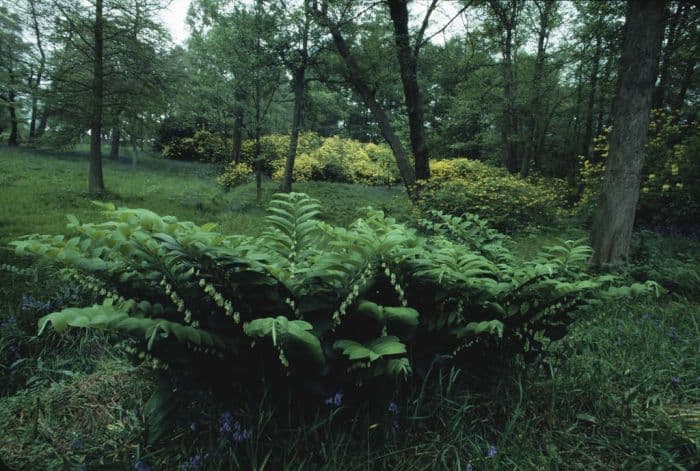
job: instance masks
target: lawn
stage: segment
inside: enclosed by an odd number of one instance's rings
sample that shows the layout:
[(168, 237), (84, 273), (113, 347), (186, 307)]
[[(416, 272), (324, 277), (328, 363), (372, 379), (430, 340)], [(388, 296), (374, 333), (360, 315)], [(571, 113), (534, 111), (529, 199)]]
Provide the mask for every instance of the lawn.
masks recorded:
[[(42, 302), (72, 297), (71, 287), (60, 284), (46, 265), (20, 272), (0, 271), (0, 352), (4, 356), (0, 378), (0, 461), (16, 469), (220, 469), (224, 462), (227, 469), (582, 469), (686, 469), (700, 461), (700, 282), (695, 282), (700, 245), (695, 239), (644, 232), (634, 238), (638, 256), (626, 276), (637, 277), (651, 273), (661, 283), (675, 290), (657, 299), (642, 298), (609, 303), (581, 315), (564, 341), (553, 344), (545, 358), (511, 375), (494, 374), (492, 384), (481, 384), (468, 372), (438, 365), (423, 382), (398, 388), (396, 403), (388, 412), (385, 404), (368, 403), (355, 408), (319, 406), (311, 413), (300, 413), (295, 404), (278, 405), (268, 397), (248, 397), (244, 387), (236, 397), (213, 398), (203, 390), (179, 416), (171, 434), (156, 444), (144, 445), (144, 407), (157, 379), (149, 369), (129, 363), (117, 343), (121, 340), (99, 332), (75, 330), (61, 336), (52, 332), (36, 337), (36, 319), (43, 313)], [(133, 169), (129, 161), (105, 161), (106, 194), (103, 199), (119, 206), (142, 207), (199, 223), (216, 222), (223, 233), (259, 234), (265, 210), (255, 204), (255, 187), (250, 183), (223, 193), (214, 182), (217, 166), (162, 161), (154, 157), (143, 157)], [(87, 164), (83, 155), (1, 150), (0, 159), (0, 261), (26, 266), (4, 249), (9, 241), (28, 233), (61, 234), (67, 212), (86, 222), (100, 219), (100, 210), (85, 193)], [(381, 209), (400, 220), (410, 222), (413, 215), (402, 189), (326, 183), (303, 183), (294, 187), (321, 200), (326, 222), (348, 224), (365, 205)], [(521, 254), (529, 255), (558, 238), (586, 237), (584, 228), (564, 225), (520, 231), (510, 242)], [(224, 412), (231, 411), (254, 429), (253, 438), (238, 444), (221, 443), (217, 436)], [(275, 183), (265, 182), (265, 201), (275, 192)]]

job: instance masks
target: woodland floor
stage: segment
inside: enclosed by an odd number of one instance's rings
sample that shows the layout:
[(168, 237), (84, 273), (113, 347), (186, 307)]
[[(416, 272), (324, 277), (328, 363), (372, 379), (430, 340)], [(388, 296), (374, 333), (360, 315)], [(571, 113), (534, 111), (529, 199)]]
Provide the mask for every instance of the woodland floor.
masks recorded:
[[(256, 438), (239, 447), (231, 469), (451, 469), (621, 469), (689, 469), (700, 461), (700, 284), (656, 299), (610, 304), (576, 322), (569, 336), (554, 347), (549, 360), (488, 387), (471, 388), (468, 371), (441, 370), (406, 395), (399, 404), (398, 420), (378, 420), (366, 409), (351, 414), (322, 407), (306, 427), (285, 427), (287, 411), (281, 412), (263, 398), (256, 403), (220, 404), (202, 397), (196, 412), (183, 412), (182, 421), (159, 446), (142, 447), (143, 407), (156, 382), (151, 372), (128, 363), (112, 338), (98, 333), (76, 331), (60, 336), (51, 333), (36, 337), (36, 316), (28, 316), (21, 304), (26, 295), (45, 301), (61, 294), (62, 287), (39, 266), (29, 280), (0, 270), (0, 460), (13, 469), (131, 469), (141, 459), (155, 469), (177, 469), (192, 456), (217, 451), (215, 432), (221, 411), (234, 409), (257, 423)], [(199, 223), (217, 221), (222, 232), (256, 235), (266, 212), (255, 204), (255, 188), (251, 183), (223, 193), (215, 183), (218, 166), (164, 161), (144, 156), (133, 169), (129, 158), (105, 162), (106, 200), (119, 206), (142, 207)], [(27, 266), (6, 248), (8, 242), (26, 233), (56, 234), (63, 231), (67, 212), (84, 221), (98, 220), (100, 210), (86, 194), (87, 164), (84, 154), (49, 154), (0, 148), (0, 262)], [(403, 221), (412, 215), (402, 189), (326, 183), (295, 184), (295, 191), (305, 192), (321, 200), (327, 222), (344, 225), (357, 217), (359, 208), (372, 205)], [(695, 239), (647, 234), (634, 240), (652, 246), (654, 257), (669, 266), (700, 258), (700, 243)], [(519, 253), (528, 254), (558, 237), (586, 237), (585, 229), (569, 225), (526, 230), (514, 235), (512, 244)], [(276, 185), (268, 181), (263, 189), (266, 202), (275, 191)], [(495, 446), (496, 455), (487, 458), (488, 447)], [(198, 430), (188, 428), (194, 420)]]

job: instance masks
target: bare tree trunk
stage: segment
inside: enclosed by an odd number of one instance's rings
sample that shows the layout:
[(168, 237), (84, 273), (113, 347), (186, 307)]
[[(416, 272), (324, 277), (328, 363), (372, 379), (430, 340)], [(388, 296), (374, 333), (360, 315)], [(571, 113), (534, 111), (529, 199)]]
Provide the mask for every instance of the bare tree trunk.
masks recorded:
[(690, 55), (685, 65), (685, 70), (680, 83), (678, 95), (673, 98), (670, 103), (674, 110), (680, 110), (683, 106), (688, 89), (692, 83), (694, 72), (696, 67), (698, 54), (697, 55), (698, 47), (696, 44), (694, 53)]
[(240, 93), (235, 93), (235, 104), (233, 110), (234, 119), (232, 133), (232, 161), (236, 163), (236, 164), (241, 163), (242, 157), (241, 153), (242, 145), (242, 131), (244, 116), (244, 111), (241, 103), (242, 97)]
[(15, 101), (15, 93), (12, 89), (8, 93), (8, 106), (10, 117), (11, 131), (8, 140), (8, 145), (13, 146), (18, 146), (19, 144), (18, 121), (16, 112)]
[(595, 44), (595, 49), (592, 66), (590, 80), (590, 87), (586, 111), (585, 126), (585, 132), (581, 152), (587, 160), (590, 157), (592, 148), (594, 108), (601, 55), (602, 53), (602, 39), (599, 27), (596, 31)]
[(38, 19), (39, 14), (36, 8), (36, 0), (29, 0), (30, 12), (32, 19), (32, 24), (36, 38), (37, 46), (40, 54), (39, 65), (37, 73), (37, 76), (32, 88), (32, 101), (29, 136), (31, 140), (37, 136), (36, 124), (38, 112), (38, 96), (45, 68), (46, 61), (46, 57), (42, 42), (41, 31)]
[(110, 159), (117, 160), (119, 157), (120, 150), (121, 132), (120, 124), (116, 123), (112, 129), (111, 138)]
[(682, 31), (686, 26), (687, 15), (690, 9), (690, 3), (682, 0), (677, 3), (675, 11), (668, 17), (668, 33), (666, 36), (666, 43), (661, 52), (659, 76), (658, 84), (655, 89), (652, 100), (652, 108), (663, 108), (666, 100), (666, 89), (668, 86), (672, 58), (677, 48), (676, 40), (678, 31)]
[(294, 82), (294, 105), (292, 125), (291, 129), (289, 153), (286, 159), (283, 180), (280, 189), (281, 192), (292, 192), (293, 171), (298, 145), (299, 130), (301, 125), (303, 114), (305, 86), (305, 76), (306, 66), (302, 65), (295, 71)]
[(394, 28), (394, 36), (408, 117), (409, 127), (409, 136), (415, 161), (415, 170), (416, 178), (426, 180), (430, 178), (429, 159), (429, 152), (425, 137), (423, 104), (417, 77), (417, 58), (411, 50), (410, 43), (408, 21), (408, 2), (404, 0), (387, 0)]
[(88, 183), (88, 190), (90, 194), (101, 194), (105, 190), (103, 177), (102, 166), (101, 143), (103, 100), (104, 88), (103, 81), (104, 77), (103, 64), (103, 0), (96, 0), (95, 9), (94, 40), (94, 61), (92, 95), (92, 110), (90, 130), (91, 134), (90, 139), (90, 149)]
[(628, 255), (638, 196), (650, 113), (656, 66), (663, 33), (664, 2), (660, 0), (628, 0), (624, 41), (617, 92), (613, 105), (613, 128), (610, 138), (609, 151), (603, 187), (591, 232), (591, 241), (594, 252), (591, 263), (596, 266), (618, 263)]
[[(596, 136), (603, 134), (605, 123), (605, 116), (606, 112), (609, 113), (610, 109), (606, 109), (607, 97), (602, 86), (598, 86), (598, 97), (596, 127)], [(609, 82), (613, 66), (613, 63), (610, 57), (607, 57), (605, 66), (603, 71), (601, 84), (605, 84)]]
[(531, 161), (538, 162), (541, 149), (543, 145), (542, 114), (541, 106), (542, 96), (542, 82), (544, 74), (544, 68), (546, 56), (546, 49), (549, 33), (549, 22), (552, 12), (556, 11), (557, 5), (554, 0), (544, 0), (544, 5), (536, 4), (540, 11), (539, 20), (538, 45), (533, 74), (532, 84), (533, 94), (530, 106), (531, 114), (529, 126), (529, 133), (527, 150), (521, 162), (521, 177), (526, 178), (529, 173), (529, 168)]
[(346, 66), (347, 78), (372, 114), (373, 118), (377, 121), (381, 134), (390, 146), (409, 197), (413, 199), (416, 195), (415, 187), (416, 177), (414, 170), (410, 165), (407, 155), (400, 140), (392, 128), (390, 119), (380, 104), (376, 101), (375, 94), (369, 87), (358, 65), (337, 25), (331, 22), (322, 12), (318, 19), (330, 30), (335, 45)]
[(504, 83), (503, 93), (504, 99), (504, 111), (502, 117), (503, 121), (502, 130), (502, 143), (504, 151), (504, 166), (511, 172), (515, 172), (517, 168), (517, 153), (514, 141), (515, 127), (515, 112), (513, 104), (513, 86), (514, 88), (512, 61), (512, 36), (513, 30), (507, 26), (502, 68)]
[(132, 148), (132, 157), (131, 164), (132, 170), (136, 168), (137, 164), (138, 156), (138, 147), (136, 139), (132, 134), (130, 137)]
[(44, 133), (46, 129), (48, 120), (49, 110), (45, 103), (41, 112), (38, 129), (36, 131), (36, 137), (41, 137)]
[(501, 44), (502, 62), (501, 66), (503, 81), (503, 108), (501, 118), (501, 134), (503, 154), (503, 165), (512, 173), (518, 171), (517, 129), (518, 125), (514, 103), (515, 89), (516, 85), (513, 70), (513, 37), (515, 33), (522, 4), (522, 0), (510, 0), (503, 2), (496, 0), (489, 0), (489, 4), (495, 15), (502, 30), (501, 37)]

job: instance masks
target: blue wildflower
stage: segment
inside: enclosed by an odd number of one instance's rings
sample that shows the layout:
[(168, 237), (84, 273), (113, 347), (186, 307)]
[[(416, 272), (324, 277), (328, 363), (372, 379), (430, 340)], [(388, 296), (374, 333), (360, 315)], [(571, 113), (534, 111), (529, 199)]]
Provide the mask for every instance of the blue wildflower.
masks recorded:
[(397, 414), (398, 412), (398, 407), (396, 403), (392, 401), (390, 402), (389, 402), (387, 410), (392, 414)]
[(487, 452), (486, 457), (490, 459), (495, 457), (497, 453), (497, 449), (494, 445), (490, 445), (487, 450)]
[(220, 416), (219, 421), (219, 431), (222, 436), (230, 433), (233, 429), (233, 415), (229, 412), (225, 412)]
[(205, 459), (207, 455), (204, 456), (200, 455), (195, 455), (190, 457), (186, 462), (181, 465), (181, 471), (199, 470), (203, 467)]
[(324, 400), (324, 404), (336, 407), (340, 407), (342, 405), (343, 401), (344, 394), (342, 392), (338, 391), (332, 396)]
[(244, 429), (240, 423), (240, 422), (233, 420), (233, 416), (230, 412), (226, 412), (220, 416), (219, 421), (220, 426), (219, 430), (221, 437), (229, 437), (234, 441), (238, 443), (246, 441), (252, 437), (252, 432), (248, 429)]
[(196, 433), (199, 431), (199, 427), (198, 423), (193, 421), (193, 422), (190, 423), (189, 428), (191, 432)]
[(83, 448), (83, 441), (80, 439), (76, 439), (71, 442), (71, 448), (75, 450), (78, 450)]
[(677, 376), (675, 376), (671, 378), (671, 382), (673, 385), (677, 385), (681, 383), (681, 378)]
[(10, 316), (10, 317), (1, 323), (0, 324), (0, 328), (5, 328), (12, 327), (16, 325), (16, 320), (15, 316)]
[(674, 341), (679, 339), (679, 336), (676, 328), (675, 327), (671, 327), (669, 330), (668, 336)]
[(233, 425), (235, 425), (235, 429), (232, 435), (233, 441), (240, 443), (244, 442), (248, 440), (252, 437), (252, 431), (248, 429), (243, 429), (238, 421)]
[(135, 464), (134, 469), (137, 471), (152, 471), (152, 467), (143, 460), (138, 460)]
[(465, 468), (465, 471), (473, 471), (473, 467), (471, 463), (468, 463)]
[(22, 300), (21, 307), (21, 311), (28, 311), (47, 312), (53, 309), (51, 303), (45, 303), (32, 297), (33, 296), (24, 295)]

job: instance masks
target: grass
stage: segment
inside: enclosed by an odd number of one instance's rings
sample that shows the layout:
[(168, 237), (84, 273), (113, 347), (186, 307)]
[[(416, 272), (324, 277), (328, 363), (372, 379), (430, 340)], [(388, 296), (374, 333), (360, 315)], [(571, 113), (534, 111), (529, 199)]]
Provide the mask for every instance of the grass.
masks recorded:
[[(141, 459), (158, 469), (179, 469), (183, 463), (208, 453), (205, 469), (322, 469), (335, 470), (400, 469), (563, 469), (689, 469), (700, 460), (700, 291), (690, 275), (679, 281), (676, 267), (697, 273), (698, 241), (648, 235), (637, 239), (639, 277), (653, 270), (670, 287), (684, 287), (660, 299), (612, 303), (582, 314), (565, 340), (554, 345), (546, 357), (514, 375), (494, 375), (493, 384), (480, 384), (468, 372), (437, 366), (424, 383), (397, 390), (397, 413), (388, 412), (386, 404), (374, 403), (333, 408), (324, 405), (303, 413), (297, 404), (281, 404), (241, 389), (235, 397), (213, 399), (205, 391), (181, 411), (172, 433), (156, 446), (143, 444), (145, 401), (156, 386), (151, 371), (130, 365), (115, 344), (119, 340), (100, 333), (73, 331), (61, 336), (49, 333), (35, 338), (35, 326), (42, 309), (22, 309), (22, 297), (29, 295), (46, 302), (58, 297), (62, 288), (49, 267), (35, 266), (26, 274), (0, 273), (0, 382), (0, 460), (14, 469), (130, 469)], [(144, 207), (198, 222), (216, 221), (224, 232), (258, 234), (263, 213), (254, 202), (254, 186), (245, 185), (225, 194), (215, 184), (216, 166), (162, 161), (148, 157), (132, 169), (129, 161), (105, 162), (106, 199), (121, 206)], [(61, 233), (68, 212), (86, 221), (98, 219), (99, 210), (85, 193), (86, 163), (82, 155), (46, 155), (0, 149), (0, 246), (25, 233)], [(355, 218), (359, 207), (371, 205), (406, 220), (411, 212), (401, 190), (315, 183), (296, 187), (321, 199), (331, 223), (345, 223)], [(586, 232), (576, 227), (530, 230), (515, 235), (512, 242), (519, 253), (528, 255), (560, 238), (581, 238)], [(229, 410), (254, 434), (249, 442), (231, 445), (218, 439), (219, 416)], [(265, 199), (274, 192), (274, 183), (265, 183)], [(488, 447), (495, 447), (495, 456), (487, 457)]]
[[(126, 207), (146, 207), (160, 214), (176, 215), (181, 219), (202, 223), (216, 221), (221, 232), (254, 235), (259, 232), (266, 203), (276, 191), (277, 184), (270, 181), (264, 182), (263, 203), (257, 206), (254, 183), (245, 184), (226, 193), (215, 183), (215, 177), (220, 171), (219, 166), (195, 163), (167, 161), (150, 155), (139, 160), (135, 169), (128, 160), (111, 161), (104, 158), (104, 173), (107, 192), (101, 199)], [(11, 240), (28, 233), (57, 234), (64, 229), (66, 222), (65, 215), (70, 212), (82, 221), (90, 222), (99, 218), (99, 208), (92, 204), (87, 192), (87, 163), (85, 155), (72, 153), (43, 155), (31, 152), (0, 147), (0, 187), (4, 188), (0, 195), (0, 244), (5, 245)], [(365, 187), (353, 185), (314, 182), (295, 184), (295, 191), (305, 192), (323, 201), (328, 222), (344, 224), (354, 220), (360, 208), (367, 206), (387, 210), (399, 217), (409, 213), (408, 201), (402, 188)]]

